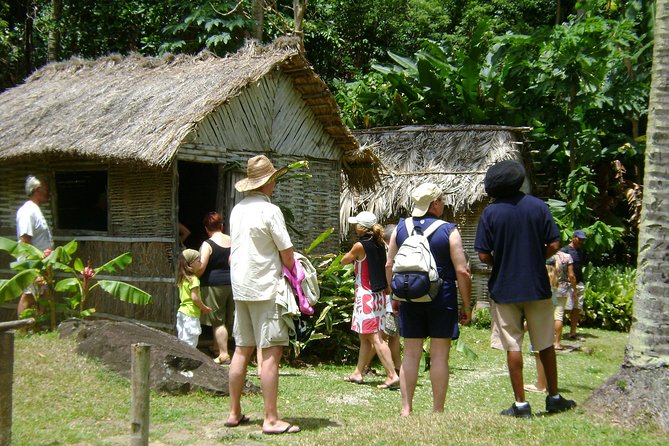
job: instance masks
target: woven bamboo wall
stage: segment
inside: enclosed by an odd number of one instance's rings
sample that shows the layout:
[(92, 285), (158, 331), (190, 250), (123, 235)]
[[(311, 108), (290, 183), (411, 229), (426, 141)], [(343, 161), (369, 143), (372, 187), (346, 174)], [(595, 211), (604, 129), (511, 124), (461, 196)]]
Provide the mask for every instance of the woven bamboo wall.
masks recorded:
[(448, 221), (455, 222), (461, 235), (464, 249), (468, 257), (472, 274), (472, 306), (479, 301), (489, 301), (489, 294), (487, 284), (491, 268), (479, 261), (478, 254), (474, 249), (475, 237), (479, 219), (487, 203), (481, 202), (477, 202), (470, 209), (455, 216), (446, 208), (444, 218)]
[(110, 235), (136, 237), (174, 237), (175, 232), (173, 187), (172, 170), (134, 166), (113, 165), (110, 169), (109, 176), (109, 192)]
[(138, 320), (156, 322), (170, 326), (174, 324), (178, 298), (176, 294), (176, 288), (174, 284), (173, 251), (174, 244), (162, 242), (127, 242), (85, 241), (79, 243), (78, 255), (86, 262), (90, 257), (93, 267), (97, 266), (125, 252), (132, 252), (133, 262), (129, 267), (112, 276), (99, 277), (124, 281), (149, 293), (153, 296), (152, 304), (141, 306), (126, 303), (112, 297), (105, 293), (98, 293), (92, 297), (90, 304), (99, 312)]

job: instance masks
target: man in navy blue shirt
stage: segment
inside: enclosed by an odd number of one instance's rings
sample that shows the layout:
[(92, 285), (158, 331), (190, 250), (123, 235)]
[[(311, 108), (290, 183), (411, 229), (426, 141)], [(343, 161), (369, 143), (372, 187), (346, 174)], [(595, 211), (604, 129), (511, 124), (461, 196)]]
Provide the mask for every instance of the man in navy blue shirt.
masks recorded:
[(531, 417), (531, 407), (524, 399), (522, 345), (525, 321), (534, 350), (538, 352), (545, 370), (548, 392), (546, 399), (546, 412), (560, 412), (576, 406), (574, 401), (565, 399), (559, 395), (555, 351), (553, 345), (553, 308), (550, 285), (545, 266), (545, 259), (556, 253), (560, 246), (559, 231), (546, 204), (542, 201), (520, 191), (525, 177), (524, 167), (516, 161), (508, 160), (493, 165), (487, 172), (484, 181), (486, 192), (495, 199), (483, 212), (477, 229), (475, 248), (481, 261), (493, 267), (488, 285), (491, 297), (495, 304), (491, 307), (493, 330), (492, 347), (506, 350), (508, 367), (515, 400), (511, 407), (502, 411), (503, 415), (519, 417)]

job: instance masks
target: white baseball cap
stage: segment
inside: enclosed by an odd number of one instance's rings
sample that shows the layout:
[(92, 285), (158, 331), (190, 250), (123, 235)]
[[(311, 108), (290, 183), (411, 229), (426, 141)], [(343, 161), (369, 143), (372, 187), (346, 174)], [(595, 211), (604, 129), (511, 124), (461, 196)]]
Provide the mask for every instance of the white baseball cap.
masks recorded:
[(373, 225), (377, 223), (377, 219), (375, 215), (371, 212), (367, 211), (363, 211), (353, 217), (349, 217), (348, 222), (352, 224), (358, 224), (366, 228), (371, 229)]

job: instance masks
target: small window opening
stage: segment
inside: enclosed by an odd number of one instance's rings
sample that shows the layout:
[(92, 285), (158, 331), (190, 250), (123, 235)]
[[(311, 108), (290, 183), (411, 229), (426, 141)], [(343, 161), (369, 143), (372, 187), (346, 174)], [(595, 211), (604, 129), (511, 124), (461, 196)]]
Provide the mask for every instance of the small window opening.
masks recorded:
[(107, 194), (107, 171), (81, 171), (79, 172), (68, 172), (56, 173), (57, 212), (59, 229), (70, 229), (104, 231), (108, 231)]

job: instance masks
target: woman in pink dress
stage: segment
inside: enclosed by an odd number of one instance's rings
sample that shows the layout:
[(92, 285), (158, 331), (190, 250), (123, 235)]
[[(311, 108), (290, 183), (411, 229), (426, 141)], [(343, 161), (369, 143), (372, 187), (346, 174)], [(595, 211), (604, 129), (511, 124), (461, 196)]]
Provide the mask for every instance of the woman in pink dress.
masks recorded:
[(363, 211), (356, 216), (349, 218), (349, 223), (355, 224), (355, 231), (359, 238), (348, 253), (343, 256), (341, 263), (346, 264), (353, 263), (355, 276), (355, 299), (352, 317), (352, 330), (359, 334), (360, 342), (360, 347), (357, 365), (353, 373), (346, 380), (358, 384), (364, 384), (363, 373), (375, 351), (378, 356), (386, 372), (386, 381), (376, 387), (384, 389), (399, 389), (399, 377), (394, 368), (390, 350), (387, 344), (383, 341), (382, 334), (385, 325), (386, 311), (386, 293), (390, 293), (385, 274), (386, 252), (383, 237), (383, 227), (377, 223), (377, 219), (372, 212)]

